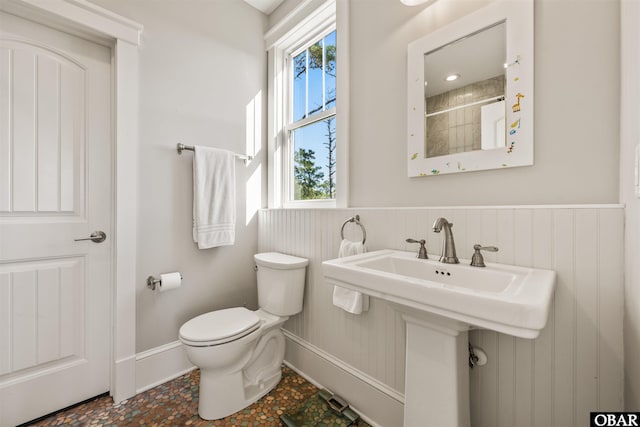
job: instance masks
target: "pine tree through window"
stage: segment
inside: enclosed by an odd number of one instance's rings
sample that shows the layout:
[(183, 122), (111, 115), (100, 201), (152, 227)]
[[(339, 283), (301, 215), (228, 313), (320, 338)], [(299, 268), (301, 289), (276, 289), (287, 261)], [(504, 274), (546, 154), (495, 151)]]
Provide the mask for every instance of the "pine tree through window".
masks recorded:
[(336, 30), (329, 33), (293, 54), (290, 59), (291, 85), (291, 101), (290, 122), (288, 126), (293, 163), (290, 200), (335, 199), (336, 177), (336, 127)]

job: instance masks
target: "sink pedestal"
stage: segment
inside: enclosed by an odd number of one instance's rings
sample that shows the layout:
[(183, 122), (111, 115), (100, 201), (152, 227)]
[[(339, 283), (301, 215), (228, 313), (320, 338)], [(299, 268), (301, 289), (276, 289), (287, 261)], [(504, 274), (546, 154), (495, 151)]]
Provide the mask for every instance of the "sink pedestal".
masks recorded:
[(438, 316), (422, 312), (407, 313), (407, 307), (398, 306), (406, 323), (406, 353), (404, 427), (438, 427), (447, 426), (470, 427), (468, 344), (468, 325)]

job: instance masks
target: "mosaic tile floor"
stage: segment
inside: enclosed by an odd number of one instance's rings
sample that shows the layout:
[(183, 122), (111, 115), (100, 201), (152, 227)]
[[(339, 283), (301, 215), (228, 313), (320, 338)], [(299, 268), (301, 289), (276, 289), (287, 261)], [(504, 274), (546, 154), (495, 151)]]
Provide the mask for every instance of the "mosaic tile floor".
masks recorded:
[[(97, 398), (29, 425), (34, 427), (57, 426), (143, 426), (147, 427), (164, 426), (222, 426), (226, 427), (237, 426), (245, 427), (252, 426), (282, 426), (279, 417), (282, 413), (294, 411), (302, 405), (306, 399), (314, 395), (318, 389), (289, 368), (284, 367), (282, 380), (274, 390), (249, 407), (222, 420), (206, 421), (197, 416), (199, 379), (199, 370), (193, 371), (174, 380), (147, 391), (117, 405), (113, 405), (111, 398), (107, 396)], [(371, 427), (360, 420), (357, 427)]]

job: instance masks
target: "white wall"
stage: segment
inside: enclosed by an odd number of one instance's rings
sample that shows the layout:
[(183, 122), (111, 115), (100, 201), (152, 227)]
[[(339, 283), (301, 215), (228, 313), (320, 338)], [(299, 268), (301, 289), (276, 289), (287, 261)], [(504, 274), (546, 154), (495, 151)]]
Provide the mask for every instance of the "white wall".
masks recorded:
[(350, 147), (350, 206), (418, 206), (582, 203), (614, 203), (618, 202), (619, 72), (619, 2), (609, 0), (535, 0), (535, 165), (531, 167), (409, 179), (406, 170), (406, 67), (407, 43), (483, 6), (488, 1), (466, 0), (441, 0), (428, 7), (407, 7), (395, 0), (350, 0), (351, 128)]
[(640, 111), (637, 101), (640, 96), (640, 85), (637, 77), (640, 73), (640, 3), (634, 0), (624, 0), (621, 4), (621, 27), (622, 31), (621, 48), (621, 139), (620, 162), (620, 197), (622, 202), (626, 204), (625, 283), (625, 322), (624, 327), (625, 353), (625, 406), (627, 410), (640, 411), (640, 366), (637, 362), (637, 356), (640, 352), (640, 264), (638, 260), (640, 256), (640, 201), (634, 194), (635, 147), (640, 143), (640, 123), (638, 119)]
[[(191, 0), (187, 3), (179, 0), (92, 0), (97, 4), (144, 25), (140, 55), (140, 71), (139, 178), (136, 319), (136, 352), (175, 341), (181, 324), (198, 314), (215, 309), (245, 304), (255, 308), (256, 295), (252, 256), (256, 249), (257, 219), (254, 212), (266, 203), (265, 186), (264, 151), (257, 152), (257, 160), (244, 167), (240, 160), (237, 164), (237, 219), (236, 245), (199, 251), (192, 240), (192, 155), (189, 151), (178, 157), (175, 149), (176, 143), (216, 146), (244, 154), (257, 140), (258, 150), (265, 135), (261, 124), (264, 120), (266, 92), (266, 57), (263, 40), (267, 17), (241, 0)], [(184, 274), (182, 289), (161, 294), (152, 292), (145, 287), (146, 276), (178, 270)], [(255, 124), (251, 117), (254, 113), (258, 118), (256, 139), (251, 128)]]
[[(303, 312), (291, 318), (284, 327), (296, 337), (287, 343), (287, 359), (328, 388), (339, 394), (383, 427), (402, 425), (397, 396), (404, 394), (405, 326), (401, 316), (383, 300), (372, 298), (370, 311), (357, 317), (332, 306), (332, 289), (323, 279), (321, 261), (337, 257), (342, 221), (358, 213), (367, 231), (368, 250), (388, 248), (417, 251), (416, 245), (404, 243), (405, 237), (426, 238), (429, 254), (438, 254), (442, 237), (430, 229), (436, 217), (443, 216), (452, 221), (458, 256), (470, 259), (474, 243), (499, 246), (500, 252), (485, 254), (486, 261), (550, 269), (557, 272), (556, 292), (547, 325), (536, 340), (521, 339), (485, 330), (470, 332), (470, 341), (487, 352), (489, 364), (471, 371), (471, 418), (473, 427), (579, 427), (588, 425), (589, 411), (623, 409), (623, 335), (622, 330), (624, 209), (620, 206), (562, 208), (548, 205), (540, 208), (368, 208), (324, 210), (264, 210), (260, 212), (259, 251), (273, 250), (310, 258)], [(361, 237), (358, 227), (346, 226), (346, 237), (354, 241)], [(362, 382), (369, 384), (369, 392), (358, 384)], [(344, 373), (340, 376), (328, 375), (336, 370)], [(326, 360), (324, 364), (315, 363), (313, 358)]]

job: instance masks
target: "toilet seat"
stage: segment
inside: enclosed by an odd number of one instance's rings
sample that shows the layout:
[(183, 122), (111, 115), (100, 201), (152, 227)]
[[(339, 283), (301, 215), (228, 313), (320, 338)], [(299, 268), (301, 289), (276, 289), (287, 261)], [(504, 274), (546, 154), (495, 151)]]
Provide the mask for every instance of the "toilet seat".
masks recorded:
[(233, 341), (246, 336), (259, 329), (261, 322), (260, 317), (254, 312), (242, 307), (235, 307), (226, 309), (218, 310), (200, 315), (188, 321), (180, 328), (179, 335), (182, 342), (187, 345), (196, 346), (213, 346), (222, 344)]

